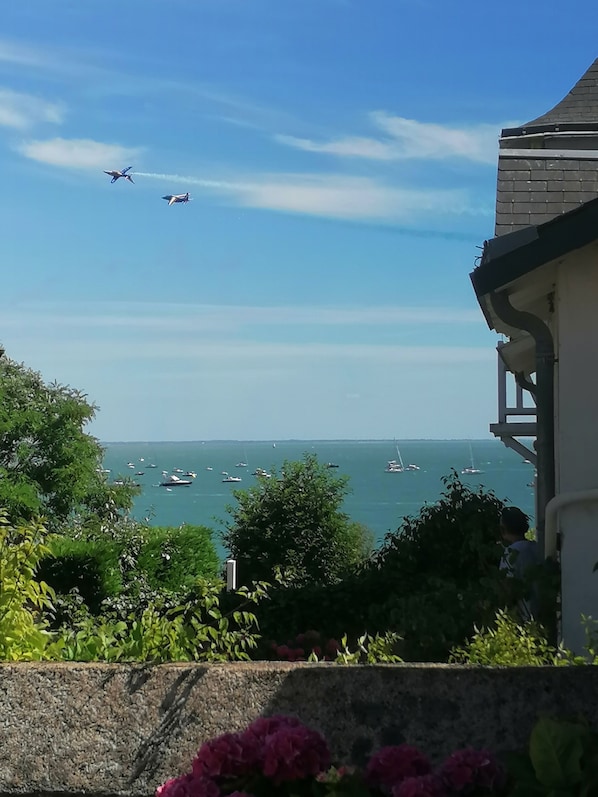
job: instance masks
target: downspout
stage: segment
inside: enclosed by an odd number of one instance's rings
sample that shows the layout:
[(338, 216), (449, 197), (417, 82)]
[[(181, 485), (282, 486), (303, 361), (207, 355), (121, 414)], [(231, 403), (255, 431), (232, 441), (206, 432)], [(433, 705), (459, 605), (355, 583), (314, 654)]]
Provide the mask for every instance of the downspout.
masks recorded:
[(554, 396), (554, 367), (555, 359), (553, 338), (549, 327), (537, 316), (514, 308), (505, 292), (493, 292), (488, 295), (495, 314), (508, 326), (528, 332), (535, 341), (536, 375), (536, 404), (537, 434), (536, 443), (537, 465), (537, 507), (536, 530), (538, 544), (541, 551), (545, 550), (546, 505), (555, 496)]

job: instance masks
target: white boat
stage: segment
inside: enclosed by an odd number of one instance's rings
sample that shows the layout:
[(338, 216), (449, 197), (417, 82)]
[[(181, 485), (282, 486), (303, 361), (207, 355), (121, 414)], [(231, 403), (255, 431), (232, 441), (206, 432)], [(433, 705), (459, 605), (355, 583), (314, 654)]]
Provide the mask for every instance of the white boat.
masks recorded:
[(175, 473), (182, 473), (184, 472), (183, 469), (179, 468), (174, 468), (173, 471)]
[(267, 478), (271, 478), (271, 474), (266, 471), (265, 469), (259, 467), (251, 474), (257, 477)]
[(246, 468), (248, 465), (245, 445), (243, 445), (243, 457), (236, 465), (237, 468)]
[(395, 439), (395, 447), (398, 459), (394, 459), (387, 462), (387, 465), (384, 472), (393, 473), (401, 473), (405, 471), (405, 467), (403, 462), (398, 444)]
[(206, 469), (207, 471), (211, 471), (214, 469), (210, 466), (207, 466)]
[(408, 464), (405, 468), (406, 471), (419, 471), (420, 469), (421, 468), (417, 465), (412, 463), (413, 464)]
[(173, 474), (174, 475), (169, 476), (168, 479), (160, 483), (160, 486), (165, 487), (184, 486), (188, 486), (192, 484), (192, 480), (188, 479), (182, 479), (177, 476)]
[(405, 468), (399, 462), (395, 460), (388, 461), (385, 472), (394, 473), (400, 473), (404, 472)]
[(483, 471), (477, 468), (475, 465), (471, 443), (469, 443), (470, 457), (471, 465), (464, 467), (461, 471), (461, 475), (475, 475), (483, 473)]
[(192, 471), (188, 471), (183, 475), (187, 478), (195, 479), (197, 477), (197, 473)]
[(234, 476), (227, 475), (226, 477), (222, 479), (222, 483), (241, 482), (243, 478)]

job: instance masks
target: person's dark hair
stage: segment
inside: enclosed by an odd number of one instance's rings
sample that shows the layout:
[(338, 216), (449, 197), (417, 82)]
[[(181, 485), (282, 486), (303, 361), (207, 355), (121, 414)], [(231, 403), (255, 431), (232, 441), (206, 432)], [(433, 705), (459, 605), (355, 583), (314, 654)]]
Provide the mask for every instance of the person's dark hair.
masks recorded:
[(519, 537), (524, 537), (529, 528), (529, 518), (522, 510), (517, 507), (505, 507), (501, 513), (501, 521), (504, 529), (509, 533)]

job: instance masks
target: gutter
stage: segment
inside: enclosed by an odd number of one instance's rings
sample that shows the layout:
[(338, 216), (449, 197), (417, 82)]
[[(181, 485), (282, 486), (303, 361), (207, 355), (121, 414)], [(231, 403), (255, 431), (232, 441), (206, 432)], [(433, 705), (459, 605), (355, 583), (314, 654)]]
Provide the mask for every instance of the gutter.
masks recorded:
[(528, 332), (535, 341), (536, 375), (536, 419), (537, 434), (536, 443), (537, 465), (537, 508), (536, 529), (538, 545), (543, 552), (546, 548), (545, 534), (547, 505), (555, 495), (554, 393), (554, 343), (549, 327), (537, 316), (514, 308), (505, 292), (492, 291), (488, 297), (494, 311), (506, 325)]

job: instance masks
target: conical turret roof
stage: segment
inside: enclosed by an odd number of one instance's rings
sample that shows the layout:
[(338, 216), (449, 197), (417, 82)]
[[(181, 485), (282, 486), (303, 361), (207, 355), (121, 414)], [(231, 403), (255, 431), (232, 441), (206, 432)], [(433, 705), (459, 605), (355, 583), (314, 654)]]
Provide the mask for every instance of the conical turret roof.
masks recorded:
[(590, 128), (598, 126), (598, 59), (596, 59), (567, 95), (559, 103), (546, 113), (527, 123), (523, 128), (565, 125), (576, 125), (579, 129)]

